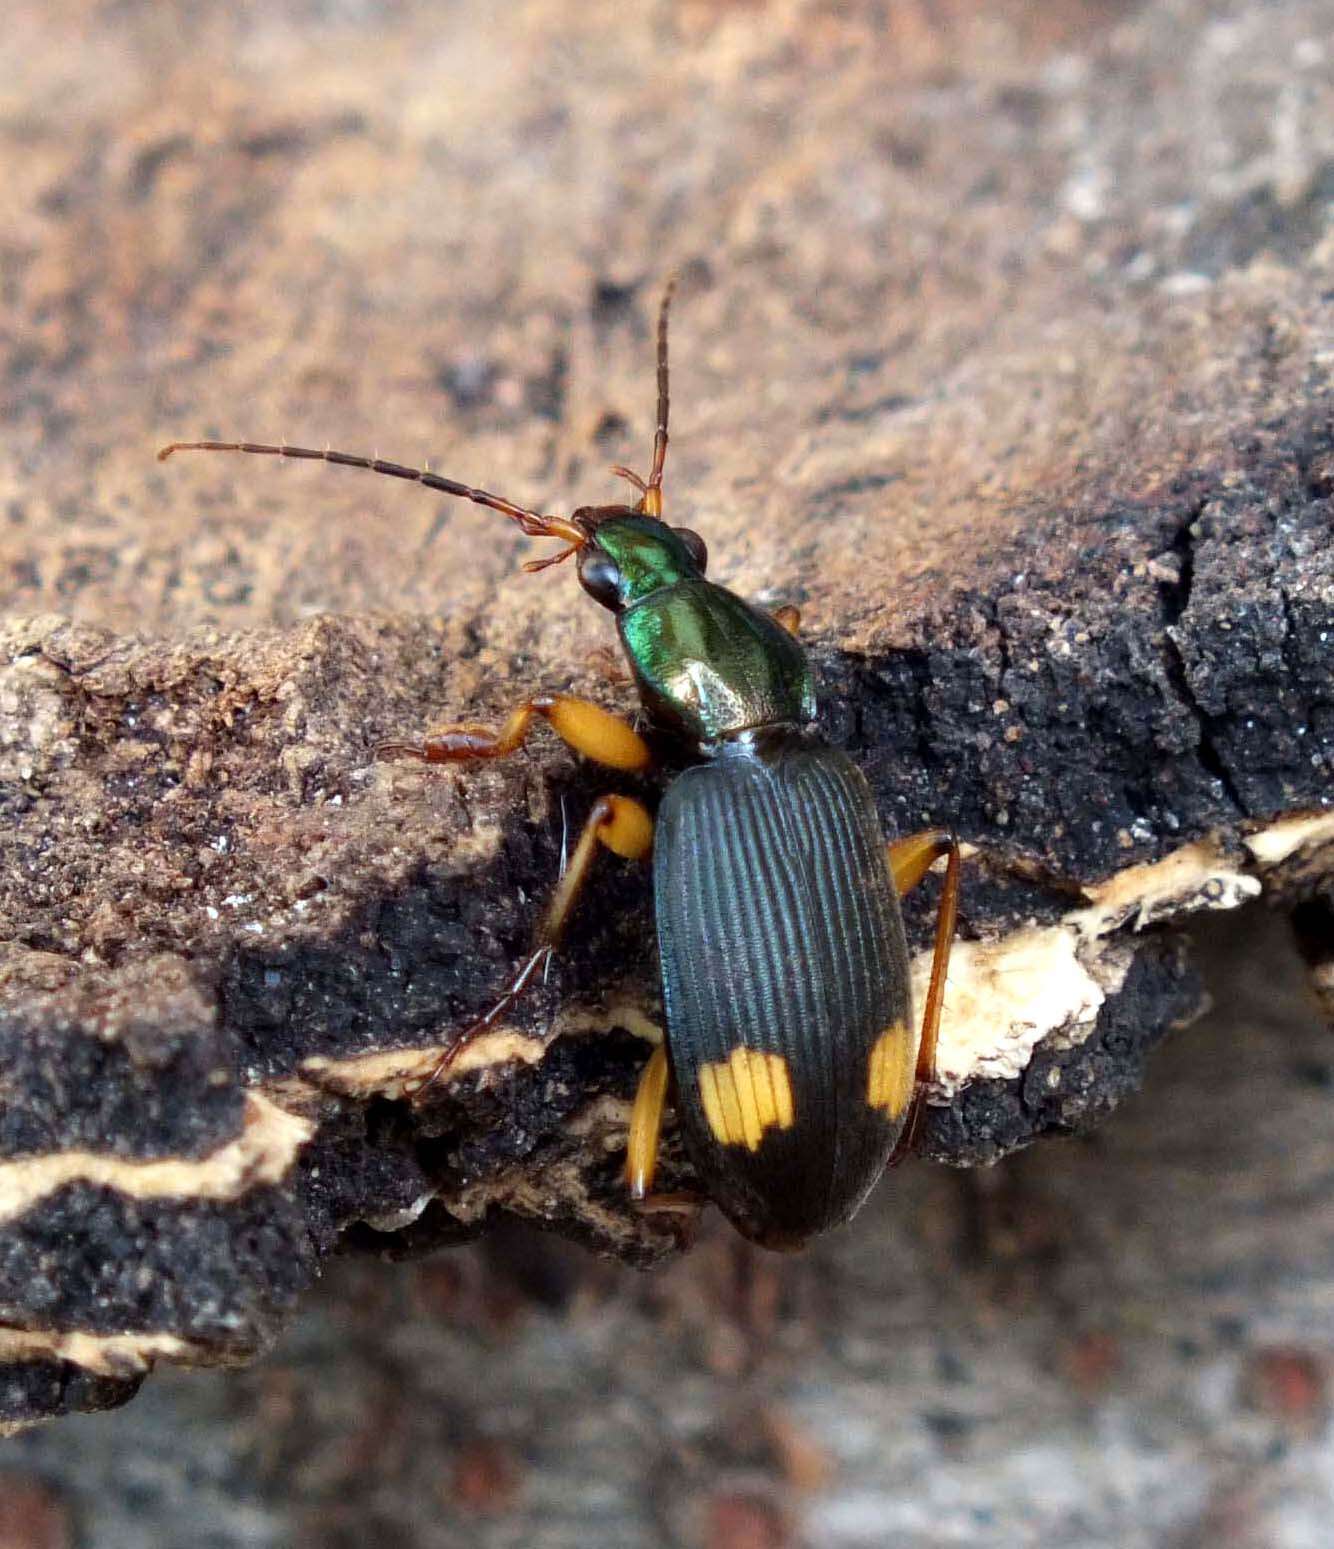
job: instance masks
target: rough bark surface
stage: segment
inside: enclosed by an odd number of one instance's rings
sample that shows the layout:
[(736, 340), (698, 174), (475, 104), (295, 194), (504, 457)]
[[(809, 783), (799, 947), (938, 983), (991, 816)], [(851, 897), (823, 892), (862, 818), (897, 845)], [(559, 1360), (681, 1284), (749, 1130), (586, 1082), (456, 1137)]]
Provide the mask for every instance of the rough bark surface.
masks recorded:
[(954, 1170), (910, 1161), (894, 1172), (851, 1226), (790, 1257), (751, 1249), (714, 1216), (693, 1252), (647, 1276), (514, 1226), (415, 1265), (338, 1257), (273, 1353), (244, 1371), (215, 1375), (163, 1370), (123, 1412), (34, 1429), (6, 1444), (2, 1523), (24, 1522), (23, 1549), (75, 1543), (82, 1549), (353, 1549), (373, 1541), (427, 1549), (578, 1549), (591, 1543), (638, 1549), (934, 1549), (943, 1542), (990, 1549), (1045, 1543), (1092, 1549), (1297, 1549), (1325, 1544), (1334, 1501), (1330, 1104), (1334, 1075), (1329, 1033), (1301, 993), (1301, 971), (1280, 920), (1255, 907), (1200, 921), (1201, 961), (1216, 1009), (1154, 1054), (1146, 1088), (1089, 1137), (1033, 1146), (992, 1168)]
[[(553, 510), (607, 497), (606, 461), (643, 462), (650, 435), (652, 306), (664, 271), (679, 269), (669, 513), (706, 533), (714, 576), (767, 602), (797, 601), (821, 680), (826, 730), (865, 767), (890, 831), (951, 822), (970, 843), (959, 964), (923, 1152), (965, 1165), (1094, 1121), (1138, 1082), (1146, 1049), (1202, 1002), (1176, 920), (1260, 892), (1302, 907), (1310, 960), (1327, 965), (1333, 742), (1334, 255), (1327, 220), (1334, 146), (1323, 5), (1011, 8), (681, 4), (632, 17), (553, 1), (523, 7), (245, 16), (75, 6), (81, 43), (34, 10), (3, 46), (13, 52), (0, 328), (7, 617), (0, 632), (0, 1069), (0, 1418), (11, 1421), (123, 1399), (154, 1361), (237, 1362), (265, 1346), (335, 1244), (414, 1252), (518, 1213), (639, 1265), (680, 1247), (681, 1225), (631, 1210), (617, 1180), (627, 1103), (657, 1009), (646, 879), (609, 863), (561, 966), (420, 1115), (401, 1102), (402, 1084), (490, 1002), (521, 952), (571, 826), (607, 782), (542, 737), (510, 765), (451, 773), (374, 762), (373, 745), (457, 715), (487, 721), (537, 686), (633, 704), (590, 663), (608, 627), (565, 572), (518, 578), (524, 544), (498, 517), (350, 473), (213, 458), (154, 465), (152, 446), (175, 435), (234, 433), (384, 451)], [(924, 946), (933, 899), (925, 888), (908, 923)], [(669, 1138), (667, 1184), (693, 1181)]]

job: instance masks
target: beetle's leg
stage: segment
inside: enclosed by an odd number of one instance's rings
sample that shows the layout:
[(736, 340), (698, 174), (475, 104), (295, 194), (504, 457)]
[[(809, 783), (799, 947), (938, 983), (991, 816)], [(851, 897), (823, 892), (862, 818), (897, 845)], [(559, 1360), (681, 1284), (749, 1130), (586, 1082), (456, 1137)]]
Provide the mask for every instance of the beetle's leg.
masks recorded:
[(665, 1045), (658, 1045), (641, 1073), (631, 1114), (624, 1177), (631, 1198), (642, 1212), (696, 1216), (708, 1197), (698, 1190), (680, 1190), (670, 1193), (651, 1193), (656, 1174), (662, 1123), (670, 1086), (670, 1074)]
[(600, 644), (590, 650), (586, 659), (588, 666), (608, 682), (615, 685), (625, 685), (631, 683), (631, 676), (628, 670), (623, 656), (610, 645)]
[(567, 922), (585, 886), (600, 844), (625, 859), (640, 861), (648, 858), (652, 849), (654, 822), (646, 808), (635, 799), (619, 795), (604, 795), (596, 801), (568, 865), (553, 894), (537, 930), (537, 943), (550, 952), (559, 949)]
[(926, 875), (934, 863), (956, 846), (952, 835), (945, 830), (926, 830), (891, 842), (888, 846), (888, 856), (897, 892), (902, 897), (912, 890)]
[(546, 719), (556, 733), (576, 752), (610, 768), (637, 772), (646, 770), (653, 760), (648, 745), (626, 721), (592, 702), (566, 695), (540, 695), (519, 705), (498, 730), (468, 723), (447, 726), (416, 743), (391, 739), (376, 748), (377, 757), (410, 757), (426, 762), (451, 762), (503, 757), (515, 752), (524, 742), (535, 714)]
[(643, 860), (652, 852), (653, 819), (639, 801), (619, 795), (605, 795), (597, 799), (571, 857), (535, 932), (534, 947), (504, 992), (485, 1014), (465, 1028), (428, 1074), (410, 1087), (414, 1102), (437, 1081), (459, 1054), (512, 1006), (561, 945), (568, 921), (588, 879), (600, 845), (627, 859)]
[(934, 1080), (937, 1041), (950, 953), (956, 927), (960, 869), (960, 853), (957, 839), (952, 835), (934, 836), (949, 857), (937, 913), (931, 976), (923, 1016), (915, 1080), (920, 1084)]
[(625, 1170), (626, 1183), (632, 1198), (637, 1201), (643, 1200), (652, 1187), (656, 1172), (660, 1135), (667, 1094), (669, 1071), (665, 1044), (655, 1048), (640, 1077), (633, 1106), (628, 1137)]
[(915, 1090), (909, 1115), (888, 1164), (897, 1165), (911, 1150), (921, 1121), (923, 1086), (935, 1079), (937, 1041), (950, 953), (956, 926), (960, 868), (959, 846), (953, 835), (933, 830), (901, 840), (890, 846), (890, 861), (901, 895), (915, 885), (939, 856), (945, 853), (949, 857), (938, 909), (930, 979), (922, 1021), (915, 1074)]
[(657, 1169), (662, 1122), (670, 1091), (671, 1079), (665, 1044), (660, 1044), (654, 1050), (641, 1073), (631, 1114), (624, 1177), (630, 1195), (641, 1211), (666, 1214), (683, 1213), (693, 1217), (707, 1201), (707, 1195), (697, 1190), (680, 1190), (670, 1193), (651, 1193)]
[(775, 621), (779, 624), (789, 633), (795, 637), (799, 635), (801, 619), (800, 611), (796, 606), (789, 604), (784, 604), (775, 609), (772, 615)]
[[(604, 796), (596, 806), (546, 912), (538, 933), (550, 952), (559, 946), (567, 920), (584, 886), (599, 842), (628, 859), (647, 859), (652, 847), (653, 821), (639, 803), (621, 796)], [(660, 1044), (653, 1052), (640, 1077), (633, 1106), (628, 1139), (625, 1177), (632, 1199), (643, 1202), (649, 1194), (655, 1177), (662, 1121), (670, 1078), (665, 1046)], [(697, 1204), (693, 1197), (688, 1201), (676, 1198), (654, 1201), (655, 1208), (678, 1208), (684, 1203)]]

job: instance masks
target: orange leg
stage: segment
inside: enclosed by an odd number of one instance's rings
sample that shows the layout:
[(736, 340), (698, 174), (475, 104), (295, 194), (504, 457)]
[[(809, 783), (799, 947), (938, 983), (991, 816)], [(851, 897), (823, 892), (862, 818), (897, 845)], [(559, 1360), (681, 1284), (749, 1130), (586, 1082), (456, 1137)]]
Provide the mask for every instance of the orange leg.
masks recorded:
[(924, 878), (934, 863), (949, 852), (954, 843), (952, 836), (945, 830), (926, 830), (891, 842), (887, 847), (889, 860), (896, 888), (900, 896), (906, 895)]
[(889, 844), (889, 861), (900, 897), (917, 885), (940, 856), (949, 856), (938, 909), (932, 959), (932, 970), (923, 1015), (915, 1074), (916, 1088), (912, 1108), (889, 1165), (899, 1162), (911, 1149), (921, 1119), (922, 1087), (935, 1079), (936, 1051), (950, 953), (957, 922), (960, 864), (958, 840), (946, 831), (936, 830), (909, 836)]
[(588, 654), (586, 664), (609, 683), (615, 685), (624, 685), (631, 682), (631, 675), (622, 654), (609, 645), (602, 644), (594, 647)]
[(624, 1175), (629, 1195), (643, 1211), (693, 1216), (707, 1201), (707, 1196), (697, 1191), (678, 1191), (671, 1193), (651, 1193), (656, 1174), (662, 1124), (670, 1087), (670, 1072), (665, 1045), (658, 1045), (641, 1073), (631, 1114)]
[[(938, 909), (930, 978), (919, 1044), (916, 1078), (919, 1083), (934, 1081), (937, 1042), (950, 954), (957, 921), (960, 866), (959, 845), (953, 835), (930, 835), (937, 847), (934, 859), (943, 853), (949, 856)], [(924, 874), (930, 862), (921, 866)], [(915, 836), (922, 840), (929, 836)]]
[(651, 855), (653, 840), (653, 819), (641, 803), (631, 798), (618, 795), (604, 795), (596, 801), (567, 867), (554, 892), (537, 930), (538, 944), (550, 951), (557, 950), (562, 942), (567, 922), (586, 885), (599, 845), (626, 859), (644, 861)]
[(919, 1083), (934, 1079), (936, 1045), (949, 957), (957, 920), (960, 857), (957, 839), (945, 830), (926, 830), (890, 843), (888, 847), (889, 862), (897, 891), (902, 897), (920, 883), (935, 862), (943, 856), (949, 857), (938, 911), (930, 981), (920, 1037), (916, 1076)]
[(660, 1136), (667, 1095), (669, 1071), (665, 1045), (658, 1045), (641, 1074), (632, 1111), (627, 1148), (625, 1178), (631, 1197), (637, 1201), (643, 1200), (651, 1189), (655, 1177)]
[(412, 1085), (410, 1095), (415, 1102), (440, 1078), (460, 1053), (518, 1001), (523, 992), (559, 949), (572, 911), (585, 888), (600, 846), (630, 860), (645, 860), (652, 850), (653, 819), (639, 801), (618, 795), (604, 795), (596, 801), (573, 853), (535, 932), (534, 946), (501, 996), (484, 1015), (466, 1028), (428, 1074)]
[(470, 723), (448, 726), (416, 743), (393, 740), (380, 744), (375, 751), (379, 757), (406, 757), (433, 763), (505, 757), (518, 750), (526, 738), (534, 716), (542, 716), (573, 750), (601, 764), (620, 770), (639, 772), (649, 768), (653, 759), (648, 745), (624, 719), (586, 700), (564, 695), (538, 695), (517, 707), (498, 730)]

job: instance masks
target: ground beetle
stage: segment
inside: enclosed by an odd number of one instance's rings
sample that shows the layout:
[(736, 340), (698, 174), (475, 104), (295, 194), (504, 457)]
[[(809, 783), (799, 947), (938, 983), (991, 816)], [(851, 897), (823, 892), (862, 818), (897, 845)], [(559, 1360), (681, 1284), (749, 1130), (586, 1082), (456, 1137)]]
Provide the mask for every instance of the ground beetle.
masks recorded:
[[(387, 743), (378, 752), (436, 763), (503, 757), (519, 749), (537, 715), (581, 755), (616, 770), (647, 771), (659, 756), (682, 770), (668, 785), (655, 822), (640, 802), (617, 794), (599, 798), (540, 924), (532, 951), (496, 1004), (470, 1028), (415, 1091), (419, 1099), (467, 1041), (495, 1022), (557, 949), (600, 846), (637, 861), (652, 855), (666, 1033), (642, 1074), (631, 1117), (625, 1178), (634, 1198), (650, 1198), (664, 1107), (670, 1090), (692, 1160), (710, 1196), (747, 1237), (772, 1248), (790, 1248), (852, 1217), (910, 1127), (918, 1084), (931, 1077), (959, 884), (959, 850), (951, 835), (933, 830), (886, 845), (869, 787), (849, 758), (818, 735), (812, 672), (796, 636), (797, 610), (763, 611), (706, 579), (706, 547), (698, 534), (663, 522), (662, 482), (667, 448), (669, 284), (659, 313), (657, 426), (649, 478), (616, 468), (640, 492), (637, 504), (579, 508), (569, 517), (548, 516), (430, 472), (372, 458), (284, 445), (206, 441), (167, 445), (158, 458), (183, 450), (233, 451), (332, 462), (408, 480), (500, 511), (530, 536), (559, 538), (563, 549), (524, 567), (535, 572), (575, 555), (583, 589), (614, 614), (648, 722), (648, 741), (624, 720), (589, 702), (560, 694), (529, 698), (497, 730), (469, 724), (451, 726), (416, 743)], [(920, 1036), (914, 1033), (906, 943), (898, 899), (947, 854), (930, 983)]]

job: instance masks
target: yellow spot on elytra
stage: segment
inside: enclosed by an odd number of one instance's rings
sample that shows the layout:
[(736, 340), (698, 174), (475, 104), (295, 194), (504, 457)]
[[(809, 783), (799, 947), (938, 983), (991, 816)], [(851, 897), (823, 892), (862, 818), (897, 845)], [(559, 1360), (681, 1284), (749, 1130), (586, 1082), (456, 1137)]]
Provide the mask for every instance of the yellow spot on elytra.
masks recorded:
[(915, 1078), (916, 1050), (906, 1025), (901, 1020), (895, 1022), (881, 1035), (870, 1052), (868, 1070), (868, 1104), (884, 1110), (892, 1120), (899, 1118), (906, 1109), (913, 1093)]
[(791, 1128), (795, 1111), (787, 1062), (780, 1055), (739, 1047), (733, 1049), (727, 1061), (702, 1065), (700, 1072), (700, 1095), (709, 1127), (717, 1140), (724, 1145), (743, 1145), (756, 1152), (768, 1127)]

